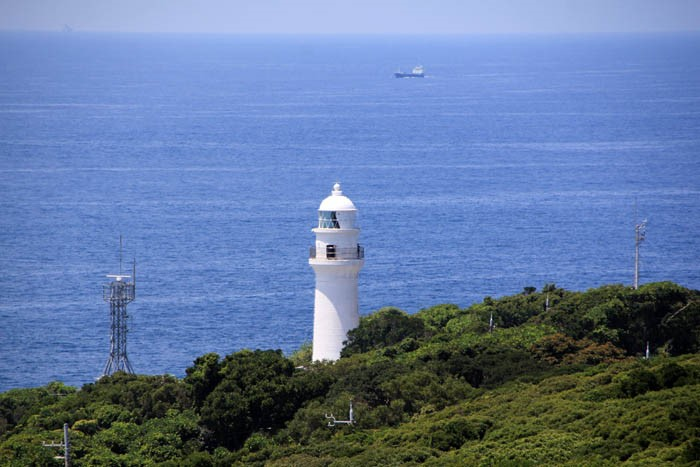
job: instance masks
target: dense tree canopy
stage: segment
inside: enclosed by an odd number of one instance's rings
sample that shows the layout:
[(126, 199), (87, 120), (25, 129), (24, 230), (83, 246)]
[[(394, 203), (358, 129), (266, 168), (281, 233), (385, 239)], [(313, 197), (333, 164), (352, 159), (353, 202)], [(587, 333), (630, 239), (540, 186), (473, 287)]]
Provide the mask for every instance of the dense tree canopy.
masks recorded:
[(424, 325), (422, 320), (393, 307), (386, 307), (371, 315), (362, 319), (359, 326), (348, 333), (348, 339), (342, 353), (346, 357), (356, 353), (361, 353), (399, 343), (408, 338), (422, 338), (424, 334)]
[[(411, 315), (390, 306), (361, 319), (360, 326), (349, 334), (342, 358), (334, 363), (311, 363), (308, 343), (288, 359), (279, 351), (243, 350), (225, 357), (209, 353), (196, 359), (183, 377), (116, 374), (75, 390), (56, 381), (42, 388), (16, 389), (0, 394), (0, 466), (60, 466), (55, 448), (44, 447), (41, 442), (61, 439), (63, 423), (69, 424), (74, 466), (165, 466), (296, 465), (314, 466), (379, 465), (616, 465), (625, 461), (635, 465), (697, 465), (700, 461), (700, 355), (700, 293), (666, 282), (645, 285), (636, 290), (616, 284), (582, 292), (569, 292), (547, 283), (541, 292), (528, 286), (519, 294), (498, 299), (488, 297), (466, 309), (444, 303)], [(329, 414), (345, 420), (352, 401), (356, 424), (328, 426)], [(653, 357), (643, 359), (648, 342)]]

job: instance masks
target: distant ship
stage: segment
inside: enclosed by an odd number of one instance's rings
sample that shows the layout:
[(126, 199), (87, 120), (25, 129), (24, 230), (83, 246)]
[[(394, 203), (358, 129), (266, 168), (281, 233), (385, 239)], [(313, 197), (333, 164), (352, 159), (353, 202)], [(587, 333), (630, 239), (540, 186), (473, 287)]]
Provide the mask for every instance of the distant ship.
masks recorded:
[(414, 68), (413, 68), (412, 72), (401, 72), (400, 70), (394, 73), (395, 78), (423, 78), (424, 76), (424, 72), (423, 67), (419, 65)]

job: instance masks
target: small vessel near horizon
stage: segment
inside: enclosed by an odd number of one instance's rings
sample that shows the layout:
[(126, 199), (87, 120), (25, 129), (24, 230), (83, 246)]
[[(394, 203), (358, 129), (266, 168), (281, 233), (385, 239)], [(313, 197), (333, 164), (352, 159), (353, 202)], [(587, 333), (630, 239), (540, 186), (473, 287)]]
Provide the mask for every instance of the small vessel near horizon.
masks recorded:
[(423, 67), (420, 65), (416, 66), (411, 72), (403, 72), (400, 70), (394, 73), (395, 78), (415, 78), (413, 77), (422, 78), (425, 76)]

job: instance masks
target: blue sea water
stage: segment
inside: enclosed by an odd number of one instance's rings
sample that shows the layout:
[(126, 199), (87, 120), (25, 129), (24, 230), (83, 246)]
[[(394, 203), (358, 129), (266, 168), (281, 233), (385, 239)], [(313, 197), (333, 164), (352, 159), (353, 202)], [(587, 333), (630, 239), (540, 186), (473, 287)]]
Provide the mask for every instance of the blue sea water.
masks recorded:
[[(318, 205), (337, 180), (359, 209), (367, 261), (360, 278), (360, 306), (362, 315), (392, 304), (410, 312), (439, 303), (468, 304), (551, 282), (572, 290), (633, 281), (634, 221), (648, 218), (648, 235), (641, 249), (641, 282), (669, 280), (700, 289), (700, 35), (501, 36), (445, 37), (282, 37), (2, 33), (0, 37), (0, 390), (40, 385), (56, 379), (78, 386), (99, 376), (108, 356), (108, 307), (100, 295), (108, 273), (119, 272), (119, 235), (123, 235), (125, 263), (137, 259), (137, 300), (130, 305), (129, 358), (138, 373), (181, 375), (197, 356), (211, 351), (224, 355), (243, 348), (281, 348), (288, 354), (312, 337), (314, 276), (307, 260)], [(393, 70), (424, 64), (428, 76), (423, 79), (393, 79)]]

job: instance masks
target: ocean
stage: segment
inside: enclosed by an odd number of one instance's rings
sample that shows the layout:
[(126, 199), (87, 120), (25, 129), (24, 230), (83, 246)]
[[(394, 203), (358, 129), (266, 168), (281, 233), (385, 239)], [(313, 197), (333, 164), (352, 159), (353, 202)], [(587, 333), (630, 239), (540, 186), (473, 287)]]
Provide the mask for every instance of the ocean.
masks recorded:
[[(319, 204), (337, 180), (358, 208), (366, 259), (359, 283), (361, 315), (392, 305), (411, 313), (441, 303), (469, 304), (551, 283), (576, 291), (611, 283), (633, 283), (635, 223), (648, 219), (646, 240), (641, 244), (641, 283), (669, 280), (691, 288), (700, 289), (700, 34), (512, 36), (249, 36), (58, 33), (1, 33), (0, 42), (0, 391), (61, 381), (77, 387), (100, 376), (109, 351), (109, 310), (101, 295), (106, 274), (120, 272), (119, 237), (123, 237), (123, 270), (137, 260), (137, 298), (129, 307), (128, 354), (137, 373), (182, 375), (195, 358), (210, 351), (224, 355), (245, 348), (282, 349), (287, 355), (312, 338), (314, 277), (307, 261)], [(424, 65), (426, 78), (394, 79), (393, 71)]]

